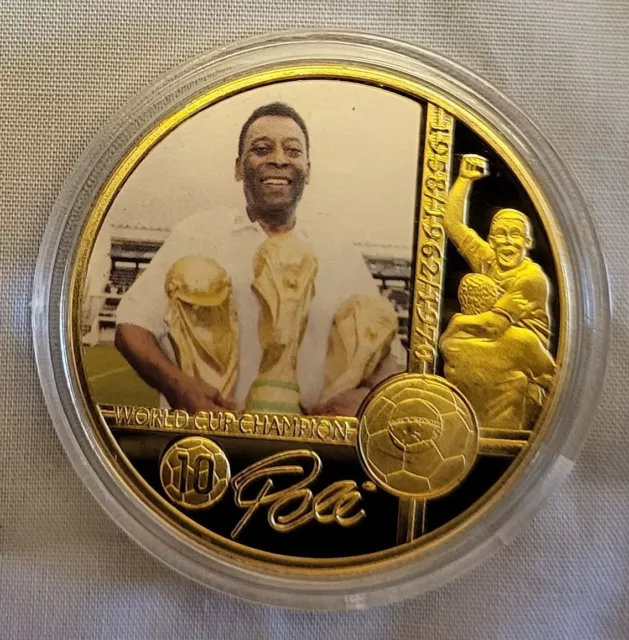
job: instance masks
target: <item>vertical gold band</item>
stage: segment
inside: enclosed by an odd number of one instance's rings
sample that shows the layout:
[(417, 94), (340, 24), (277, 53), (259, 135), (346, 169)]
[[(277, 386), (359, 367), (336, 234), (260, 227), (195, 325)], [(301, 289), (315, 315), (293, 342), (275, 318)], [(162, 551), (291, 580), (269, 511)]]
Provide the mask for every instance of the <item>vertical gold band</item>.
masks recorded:
[[(453, 146), (454, 118), (442, 108), (427, 102), (423, 160), (419, 188), (420, 195), (417, 216), (417, 248), (414, 281), (414, 299), (411, 330), (408, 371), (412, 373), (430, 374), (435, 373), (439, 335), (439, 324), (441, 309), (446, 239), (442, 222), (445, 204), (449, 187)], [(398, 510), (397, 544), (411, 541), (425, 532), (425, 501), (406, 500), (401, 499)]]

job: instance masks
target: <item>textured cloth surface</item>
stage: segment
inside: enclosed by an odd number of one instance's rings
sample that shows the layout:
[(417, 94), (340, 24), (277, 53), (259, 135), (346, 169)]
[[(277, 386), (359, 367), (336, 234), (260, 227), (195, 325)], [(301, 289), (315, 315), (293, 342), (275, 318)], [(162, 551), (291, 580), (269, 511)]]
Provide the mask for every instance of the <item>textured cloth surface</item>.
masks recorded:
[[(0, 225), (0, 382), (3, 388), (0, 409), (0, 638), (202, 639), (397, 638), (493, 639), (580, 638), (629, 638), (629, 428), (627, 424), (629, 361), (629, 310), (626, 229), (629, 206), (629, 3), (625, 0), (506, 0), (502, 1), (384, 0), (212, 0), (190, 3), (178, 0), (43, 2), (0, 0)], [(442, 588), (404, 603), (353, 613), (300, 613), (256, 606), (207, 590), (173, 573), (130, 541), (102, 511), (72, 470), (48, 418), (34, 365), (28, 309), (34, 266), (39, 244), (52, 204), (78, 156), (103, 123), (134, 94), (170, 68), (214, 46), (270, 30), (310, 26), (356, 28), (401, 38), (444, 54), (479, 73), (517, 102), (542, 128), (577, 179), (596, 222), (607, 260), (614, 302), (611, 355), (602, 404), (575, 470), (542, 511), (511, 545), (482, 566)]]

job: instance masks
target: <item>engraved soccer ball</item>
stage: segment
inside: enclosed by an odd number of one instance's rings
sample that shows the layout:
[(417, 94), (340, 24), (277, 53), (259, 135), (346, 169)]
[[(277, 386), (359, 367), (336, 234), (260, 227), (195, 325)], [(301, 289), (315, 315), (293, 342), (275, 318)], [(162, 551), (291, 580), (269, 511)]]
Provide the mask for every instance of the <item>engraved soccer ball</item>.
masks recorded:
[(220, 500), (228, 488), (230, 479), (230, 469), (228, 460), (222, 449), (215, 443), (207, 438), (194, 436), (179, 440), (165, 451), (160, 464), (160, 477), (163, 490), (171, 501), (184, 508), (198, 510), (208, 508)]
[(416, 499), (430, 499), (446, 494), (460, 484), (474, 463), (478, 447), (478, 426), (473, 410), (462, 394), (445, 380), (436, 376), (407, 374), (392, 379), (379, 388), (363, 413), (359, 427), (359, 453), (366, 471), (377, 484), (390, 493), (402, 497)]

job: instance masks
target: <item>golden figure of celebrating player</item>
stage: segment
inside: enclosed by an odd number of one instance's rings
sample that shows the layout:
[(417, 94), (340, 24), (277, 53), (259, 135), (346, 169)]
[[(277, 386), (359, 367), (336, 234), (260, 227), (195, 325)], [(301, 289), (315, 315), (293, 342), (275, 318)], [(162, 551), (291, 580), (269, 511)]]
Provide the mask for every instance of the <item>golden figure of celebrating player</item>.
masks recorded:
[(538, 413), (556, 366), (547, 348), (551, 334), (548, 309), (549, 287), (548, 278), (540, 266), (528, 257), (528, 251), (533, 245), (533, 236), (530, 221), (524, 213), (514, 209), (501, 209), (493, 216), (487, 241), (482, 240), (465, 222), (471, 187), (475, 181), (488, 175), (488, 162), (480, 156), (464, 154), (459, 170), (459, 174), (448, 195), (443, 223), (448, 236), (476, 274), (482, 274), (483, 278), (464, 278), (458, 293), (463, 313), (454, 316), (441, 341), (441, 350), (444, 357), (446, 378), (465, 393), (478, 415), (481, 427), (512, 429), (529, 428)]

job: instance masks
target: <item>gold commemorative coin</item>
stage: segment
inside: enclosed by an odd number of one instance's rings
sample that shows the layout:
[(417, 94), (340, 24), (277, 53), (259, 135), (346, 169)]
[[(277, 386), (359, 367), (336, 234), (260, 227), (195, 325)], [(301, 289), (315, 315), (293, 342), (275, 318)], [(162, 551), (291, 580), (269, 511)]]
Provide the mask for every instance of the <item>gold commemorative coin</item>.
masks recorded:
[(595, 403), (605, 352), (607, 309), (605, 276), (594, 233), (566, 170), (534, 126), (510, 102), (467, 71), (414, 47), (358, 34), (302, 33), (269, 36), (219, 51), (182, 68), (128, 107), (84, 157), (60, 198), (42, 248), (33, 301), (36, 354), (49, 407), (67, 451), (93, 493), (132, 536), (178, 570), (219, 589), (260, 601), (299, 607), (358, 607), (399, 598), (438, 584), (500, 546), (571, 466)]

